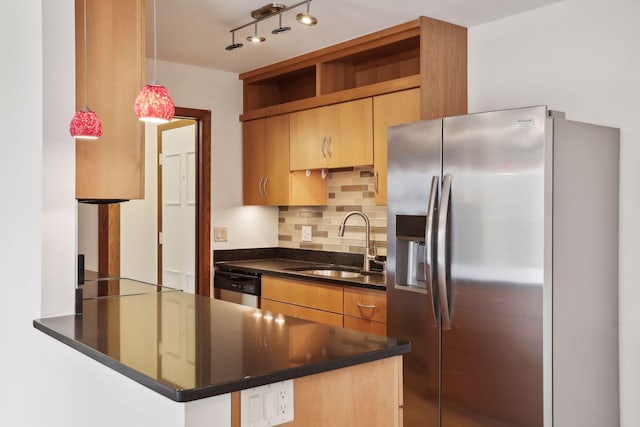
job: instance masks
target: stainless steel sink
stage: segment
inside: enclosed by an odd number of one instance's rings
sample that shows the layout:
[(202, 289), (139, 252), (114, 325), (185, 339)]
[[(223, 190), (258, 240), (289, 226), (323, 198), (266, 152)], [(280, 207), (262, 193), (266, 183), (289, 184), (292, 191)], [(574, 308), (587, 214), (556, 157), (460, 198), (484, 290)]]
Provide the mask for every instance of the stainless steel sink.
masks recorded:
[(309, 270), (302, 271), (309, 274), (331, 277), (338, 278), (353, 278), (360, 277), (362, 274), (356, 271), (350, 271), (335, 269), (313, 269)]
[(289, 268), (288, 270), (300, 272), (300, 273), (336, 278), (357, 278), (363, 276), (362, 272), (355, 268), (342, 267), (338, 266), (308, 266), (306, 267), (297, 267)]

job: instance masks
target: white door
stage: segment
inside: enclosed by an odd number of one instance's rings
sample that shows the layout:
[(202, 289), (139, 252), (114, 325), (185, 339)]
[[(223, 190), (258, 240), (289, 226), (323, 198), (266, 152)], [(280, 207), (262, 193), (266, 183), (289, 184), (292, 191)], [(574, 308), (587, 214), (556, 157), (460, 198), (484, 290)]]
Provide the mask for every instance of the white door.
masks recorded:
[(196, 192), (196, 155), (195, 151), (197, 134), (196, 121), (182, 120), (178, 123), (184, 126), (162, 130), (160, 146), (161, 172), (159, 176), (161, 180), (159, 202), (161, 222), (159, 239), (161, 250), (161, 283), (165, 286), (178, 289), (191, 293), (195, 293), (195, 222)]

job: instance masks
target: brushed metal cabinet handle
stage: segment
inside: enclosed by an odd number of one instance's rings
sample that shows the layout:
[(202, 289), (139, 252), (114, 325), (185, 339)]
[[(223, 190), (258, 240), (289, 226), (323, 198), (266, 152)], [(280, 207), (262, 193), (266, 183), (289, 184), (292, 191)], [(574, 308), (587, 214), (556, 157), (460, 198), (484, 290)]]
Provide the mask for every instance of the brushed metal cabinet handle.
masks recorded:
[(356, 301), (356, 305), (361, 308), (372, 309), (374, 309), (378, 307), (375, 305), (370, 305), (364, 304), (357, 302)]
[(322, 141), (321, 148), (321, 154), (323, 158), (326, 158), (326, 147), (325, 149), (326, 143), (326, 136), (324, 136)]
[(264, 191), (265, 197), (269, 197), (269, 194), (267, 188), (269, 180), (269, 178), (268, 176), (264, 178), (264, 183), (263, 188), (264, 186)]
[(264, 177), (261, 177), (258, 185), (259, 193), (261, 197), (264, 197), (263, 186)]
[(327, 151), (329, 158), (332, 158), (332, 138), (333, 137), (329, 136), (328, 141), (328, 146)]

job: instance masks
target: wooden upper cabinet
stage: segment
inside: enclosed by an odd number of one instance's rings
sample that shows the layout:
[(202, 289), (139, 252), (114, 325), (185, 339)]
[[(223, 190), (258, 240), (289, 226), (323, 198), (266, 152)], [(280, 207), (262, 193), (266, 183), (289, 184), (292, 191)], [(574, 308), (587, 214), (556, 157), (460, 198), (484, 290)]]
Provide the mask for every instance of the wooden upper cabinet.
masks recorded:
[[(143, 126), (134, 113), (133, 106), (136, 96), (144, 84), (145, 42), (145, 0), (87, 0), (87, 104), (99, 117), (103, 126), (103, 136), (97, 140), (76, 140), (76, 199), (144, 199), (144, 153)], [(84, 65), (83, 0), (76, 0), (76, 106), (79, 111), (84, 105)]]
[(243, 123), (243, 194), (244, 204), (277, 205), (287, 205), (289, 201), (290, 191), (289, 162), (289, 115), (282, 115)]
[(379, 96), (374, 97), (373, 102), (374, 144), (374, 173), (375, 203), (378, 205), (387, 205), (387, 131), (389, 126), (413, 122), (420, 120), (420, 91), (418, 88)]
[(286, 114), (267, 118), (243, 122), (243, 204), (248, 205), (256, 205), (287, 206), (300, 205), (306, 206), (317, 205), (326, 205), (328, 196), (327, 189), (327, 180), (322, 178), (319, 172), (315, 171), (308, 176), (303, 172), (290, 172), (289, 162), (290, 150), (290, 116)]
[(299, 111), (416, 88), (421, 90), (420, 110), (422, 119), (442, 117), (467, 113), (467, 28), (423, 16), (415, 20), (366, 35), (274, 64), (241, 74), (244, 90), (244, 111), (240, 117), (242, 121)]
[(347, 167), (373, 164), (373, 130), (372, 101), (369, 97), (368, 98), (292, 113), (290, 125), (291, 132), (290, 163), (291, 170)]

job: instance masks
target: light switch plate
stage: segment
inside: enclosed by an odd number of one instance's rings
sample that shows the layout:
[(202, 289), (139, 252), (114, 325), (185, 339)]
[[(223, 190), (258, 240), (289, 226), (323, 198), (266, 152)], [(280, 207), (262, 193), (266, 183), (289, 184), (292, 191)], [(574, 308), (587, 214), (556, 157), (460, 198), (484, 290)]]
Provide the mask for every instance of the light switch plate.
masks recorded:
[(293, 380), (289, 380), (280, 382), (252, 388), (240, 391), (241, 403), (241, 427), (271, 427), (290, 422), (294, 420), (293, 387)]
[(227, 232), (228, 234), (228, 228), (226, 227), (214, 227), (214, 241), (217, 242), (226, 242), (228, 237)]
[(312, 227), (303, 225), (301, 228), (301, 240), (304, 242), (311, 242), (312, 240)]

